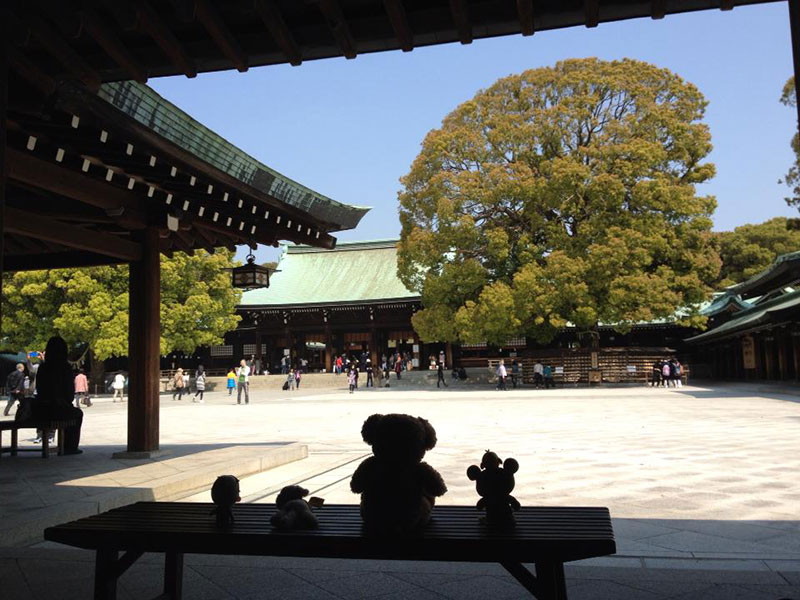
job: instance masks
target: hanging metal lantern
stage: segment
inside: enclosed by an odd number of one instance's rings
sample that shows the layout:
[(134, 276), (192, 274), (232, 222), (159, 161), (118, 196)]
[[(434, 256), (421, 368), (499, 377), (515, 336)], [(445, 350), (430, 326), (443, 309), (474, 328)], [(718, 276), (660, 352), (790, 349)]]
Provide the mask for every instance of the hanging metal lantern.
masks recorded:
[(270, 269), (255, 263), (255, 257), (251, 251), (246, 258), (247, 264), (232, 269), (232, 283), (233, 287), (247, 290), (252, 289), (269, 287), (269, 279)]

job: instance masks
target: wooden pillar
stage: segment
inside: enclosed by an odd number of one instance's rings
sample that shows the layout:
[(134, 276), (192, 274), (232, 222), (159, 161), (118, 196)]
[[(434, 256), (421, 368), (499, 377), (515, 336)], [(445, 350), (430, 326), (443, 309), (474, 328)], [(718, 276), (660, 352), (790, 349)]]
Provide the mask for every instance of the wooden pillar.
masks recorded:
[(790, 333), (792, 341), (792, 350), (794, 365), (795, 380), (800, 380), (800, 337), (797, 335), (798, 331), (793, 331)]
[(256, 359), (263, 369), (262, 344), (261, 342), (262, 334), (261, 330), (258, 325), (256, 325), (255, 334), (255, 340), (256, 348), (255, 355)]
[[(8, 96), (8, 77), (9, 73), (8, 62), (8, 50), (9, 38), (6, 25), (1, 25), (0, 30), (0, 76), (0, 300), (2, 296), (2, 282), (4, 270), (4, 220), (6, 200), (6, 167), (5, 162), (7, 138), (6, 131)], [(2, 302), (0, 302), (0, 331), (2, 331)], [(5, 13), (0, 10), (0, 16)]]
[(450, 342), (446, 342), (445, 347), (445, 356), (446, 366), (448, 369), (452, 369), (454, 365), (453, 358), (452, 344)]
[(159, 450), (159, 376), (160, 342), (160, 278), (159, 231), (151, 225), (140, 234), (143, 253), (142, 260), (130, 264), (129, 283), (129, 360), (128, 451), (124, 457), (148, 457)]
[(371, 323), (370, 338), (370, 356), (373, 367), (374, 366), (379, 364), (378, 343), (378, 339), (376, 327), (374, 323)]
[(777, 379), (782, 380), (786, 379), (787, 367), (785, 351), (785, 341), (784, 330), (776, 330), (775, 342), (777, 345)]
[(789, 7), (790, 27), (792, 43), (795, 87), (797, 101), (796, 105), (798, 116), (798, 132), (800, 135), (800, 0), (788, 0)]
[(327, 322), (327, 318), (326, 317), (325, 332), (325, 342), (324, 365), (325, 371), (328, 373), (333, 372), (332, 347), (332, 343), (333, 343), (330, 326)]

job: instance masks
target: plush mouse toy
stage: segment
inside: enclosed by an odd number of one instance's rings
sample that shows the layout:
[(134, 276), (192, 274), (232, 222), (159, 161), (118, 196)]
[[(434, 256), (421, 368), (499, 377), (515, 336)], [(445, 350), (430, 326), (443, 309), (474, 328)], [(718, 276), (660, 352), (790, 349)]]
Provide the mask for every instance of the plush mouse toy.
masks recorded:
[(402, 414), (375, 415), (369, 417), (363, 424), (362, 435), (364, 441), (372, 446), (373, 454), (359, 465), (351, 480), (351, 491), (361, 494), (361, 513), (365, 528), (370, 532), (401, 534), (417, 531), (427, 524), (436, 497), (444, 495), (447, 489), (441, 476), (435, 469), (422, 461), (426, 451), (432, 449), (436, 443), (436, 432), (427, 420)]
[(240, 496), (239, 479), (232, 475), (224, 475), (218, 477), (212, 486), (211, 493), (212, 500), (216, 505), (211, 514), (216, 514), (216, 522), (218, 526), (229, 526), (233, 523), (234, 519), (232, 512), (232, 505), (241, 500)]
[(303, 529), (315, 529), (319, 526), (317, 519), (310, 507), (319, 507), (325, 502), (322, 498), (311, 497), (308, 502), (303, 498), (308, 495), (309, 491), (297, 485), (291, 485), (283, 488), (276, 498), (276, 504), (278, 511), (271, 517), (270, 522), (278, 530)]
[(473, 465), (468, 468), (467, 475), (470, 480), (476, 481), (476, 489), (481, 498), (476, 505), (479, 510), (486, 509), (486, 516), (482, 519), (487, 525), (501, 527), (513, 526), (515, 522), (513, 511), (520, 510), (520, 503), (510, 494), (515, 486), (514, 473), (518, 472), (519, 464), (514, 458), (507, 458), (504, 463), (494, 452), (487, 450), (483, 456), (480, 467)]

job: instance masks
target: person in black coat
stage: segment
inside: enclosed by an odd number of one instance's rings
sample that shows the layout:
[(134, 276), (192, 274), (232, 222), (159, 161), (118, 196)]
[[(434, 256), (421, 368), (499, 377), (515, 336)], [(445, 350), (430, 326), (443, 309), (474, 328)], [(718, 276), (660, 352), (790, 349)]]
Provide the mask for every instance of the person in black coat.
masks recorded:
[(24, 371), (25, 367), (20, 363), (16, 365), (15, 370), (8, 375), (6, 383), (6, 389), (8, 396), (8, 400), (4, 412), (4, 416), (7, 416), (15, 402), (19, 401), (24, 395), (24, 385), (25, 375)]
[(83, 415), (82, 409), (73, 406), (74, 384), (72, 369), (67, 358), (67, 344), (60, 336), (54, 336), (48, 341), (45, 352), (45, 358), (38, 371), (37, 378), (37, 400), (34, 404), (33, 415), (35, 419), (50, 420), (71, 420), (76, 421), (75, 425), (64, 429), (64, 454), (78, 454), (82, 452), (78, 449)]

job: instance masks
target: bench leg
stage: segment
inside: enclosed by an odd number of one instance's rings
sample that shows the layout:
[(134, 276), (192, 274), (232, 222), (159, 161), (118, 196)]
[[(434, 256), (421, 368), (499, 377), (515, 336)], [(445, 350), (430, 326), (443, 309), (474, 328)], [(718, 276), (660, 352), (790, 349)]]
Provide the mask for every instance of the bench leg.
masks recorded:
[(108, 550), (98, 549), (96, 553), (94, 600), (116, 600), (117, 582), (117, 571), (116, 567), (118, 552), (113, 550)]
[(64, 428), (59, 428), (56, 433), (57, 437), (57, 453), (59, 456), (64, 455)]
[(13, 429), (11, 432), (11, 453), (10, 451), (11, 456), (17, 456), (18, 452), (18, 429)]
[(42, 429), (42, 458), (49, 458), (49, 437), (50, 429)]
[(172, 600), (181, 600), (182, 596), (183, 560), (183, 553), (171, 552), (167, 552), (165, 558), (164, 593), (163, 597)]
[(542, 600), (567, 600), (567, 595), (563, 564), (559, 562), (543, 562), (536, 562), (536, 577), (543, 594)]

